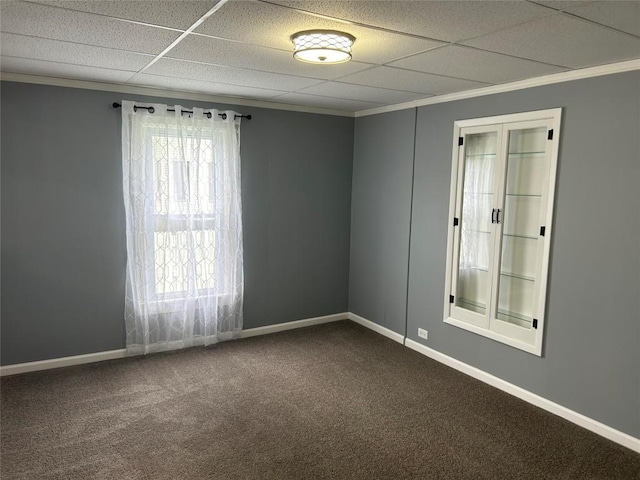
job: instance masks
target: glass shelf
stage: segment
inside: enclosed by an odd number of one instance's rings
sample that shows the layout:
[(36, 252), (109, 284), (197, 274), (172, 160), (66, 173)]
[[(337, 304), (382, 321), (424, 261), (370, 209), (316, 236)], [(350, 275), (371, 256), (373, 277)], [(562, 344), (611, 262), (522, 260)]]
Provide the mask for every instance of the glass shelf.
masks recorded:
[(535, 278), (519, 274), (517, 274), (509, 272), (500, 272), (501, 276), (507, 276), (505, 277), (515, 278), (526, 281), (531, 282), (535, 282)]
[(467, 267), (468, 269), (473, 270), (486, 272), (490, 271), (486, 268), (476, 267)]
[(538, 155), (545, 154), (545, 151), (532, 151), (528, 152), (509, 152), (508, 155), (511, 156), (525, 156)]
[[(502, 320), (522, 326), (529, 329), (532, 322), (531, 317), (503, 309), (498, 309), (498, 316), (508, 317), (510, 319), (500, 319)], [(460, 298), (457, 302), (457, 306), (479, 313), (483, 313), (487, 310), (485, 305), (471, 300)], [(526, 325), (522, 325), (523, 322)]]
[(524, 194), (510, 193), (506, 193), (506, 196), (528, 197), (535, 197), (540, 198), (543, 196), (540, 194)]
[(486, 305), (480, 302), (464, 298), (459, 298), (458, 302), (461, 303), (465, 303), (478, 307), (482, 308), (486, 308)]
[[(508, 237), (515, 238), (519, 238), (533, 240), (538, 240), (538, 237), (536, 236), (523, 235), (513, 234), (503, 233), (503, 236)], [(466, 229), (465, 231), (469, 233), (489, 234), (492, 232), (488, 231), (476, 230), (472, 230)]]
[[(501, 276), (505, 276), (531, 282), (535, 282), (535, 278), (533, 277), (528, 276), (514, 273), (510, 272), (501, 272)], [(490, 271), (486, 268), (476, 267), (466, 267), (467, 269), (472, 270), (485, 272), (489, 272)], [(460, 300), (468, 303), (471, 301), (464, 299), (466, 300)]]
[[(515, 319), (521, 322), (526, 322), (529, 326), (532, 322), (532, 318), (518, 313), (509, 311), (502, 309), (498, 309), (498, 315), (501, 315), (506, 317), (510, 317), (511, 319)], [(507, 320), (505, 321), (509, 321), (511, 320)], [(510, 322), (513, 323), (515, 322)]]
[(494, 157), (497, 155), (494, 153), (483, 153), (481, 154), (469, 154), (465, 155), (465, 158), (469, 158), (486, 157)]
[(459, 307), (478, 313), (485, 314), (486, 310), (486, 305), (479, 302), (470, 300), (463, 298), (459, 298), (456, 303)]
[(513, 234), (503, 233), (503, 236), (515, 238), (520, 238), (534, 240), (538, 240), (538, 237), (536, 236), (523, 235)]
[[(498, 308), (498, 315), (503, 315), (506, 317), (514, 318), (521, 321), (526, 323), (531, 324), (533, 319), (529, 316), (503, 309), (504, 308)], [(487, 306), (479, 302), (475, 302), (475, 301), (464, 298), (460, 298), (457, 302), (458, 306), (467, 305), (474, 308), (468, 309), (469, 310), (478, 311), (474, 309), (486, 310)]]

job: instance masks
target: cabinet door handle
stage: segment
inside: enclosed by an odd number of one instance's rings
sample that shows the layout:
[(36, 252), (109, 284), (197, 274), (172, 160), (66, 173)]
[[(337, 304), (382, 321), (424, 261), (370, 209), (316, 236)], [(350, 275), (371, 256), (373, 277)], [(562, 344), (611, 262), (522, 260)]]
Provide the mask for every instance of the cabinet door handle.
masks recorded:
[(491, 224), (496, 223), (495, 215), (496, 213), (496, 209), (494, 208), (492, 209)]
[(502, 210), (498, 209), (496, 211), (496, 223), (499, 224), (500, 222), (500, 215), (501, 211)]

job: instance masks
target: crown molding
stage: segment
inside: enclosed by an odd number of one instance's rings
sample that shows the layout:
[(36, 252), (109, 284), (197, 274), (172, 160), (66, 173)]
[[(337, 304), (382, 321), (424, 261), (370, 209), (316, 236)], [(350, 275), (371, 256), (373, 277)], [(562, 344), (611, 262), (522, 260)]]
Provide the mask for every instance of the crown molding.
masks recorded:
[(436, 104), (520, 90), (535, 87), (607, 75), (626, 72), (640, 69), (640, 59), (574, 70), (537, 77), (529, 79), (459, 92), (431, 97), (423, 99), (359, 111), (355, 112), (355, 117), (360, 117)]
[(350, 117), (354, 117), (354, 112), (310, 106), (305, 106), (274, 102), (269, 101), (253, 100), (237, 97), (212, 95), (200, 93), (140, 86), (70, 79), (36, 75), (0, 72), (0, 80), (12, 82), (37, 84), (73, 88), (150, 96), (157, 97), (166, 97), (204, 102), (219, 103), (235, 106), (243, 106), (317, 114)]

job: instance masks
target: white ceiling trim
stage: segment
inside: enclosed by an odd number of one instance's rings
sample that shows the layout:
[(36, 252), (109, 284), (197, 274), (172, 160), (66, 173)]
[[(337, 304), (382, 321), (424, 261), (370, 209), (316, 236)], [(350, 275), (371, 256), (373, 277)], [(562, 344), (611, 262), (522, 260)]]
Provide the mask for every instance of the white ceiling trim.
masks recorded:
[(0, 72), (0, 80), (6, 81), (54, 86), (140, 95), (159, 97), (165, 97), (231, 105), (262, 108), (347, 117), (354, 117), (354, 112), (316, 107), (264, 101), (228, 96), (218, 96), (199, 93), (149, 87), (71, 79), (25, 74)]
[(449, 94), (434, 96), (428, 98), (354, 112), (356, 117), (360, 117), (429, 105), (454, 101), (471, 98), (502, 93), (558, 83), (636, 70), (640, 70), (640, 59), (562, 72), (509, 83), (502, 84)]

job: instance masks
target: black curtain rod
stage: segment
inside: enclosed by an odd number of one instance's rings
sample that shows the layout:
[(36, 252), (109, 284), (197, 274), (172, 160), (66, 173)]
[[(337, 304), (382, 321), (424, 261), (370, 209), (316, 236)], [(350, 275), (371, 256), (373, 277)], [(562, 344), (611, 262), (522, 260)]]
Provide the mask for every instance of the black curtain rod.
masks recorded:
[[(155, 112), (155, 108), (152, 106), (147, 107), (143, 106), (134, 105), (134, 112), (138, 109), (146, 109), (148, 112), (153, 114)], [(239, 115), (235, 114), (234, 118), (245, 118), (250, 121), (252, 117), (251, 114), (245, 115)], [(120, 108), (121, 104), (115, 102), (112, 104), (113, 108)], [(187, 113), (192, 115), (193, 111), (186, 110), (182, 110), (181, 113), (183, 114)], [(223, 119), (227, 118), (227, 113), (220, 113), (219, 116)], [(212, 115), (211, 112), (205, 112), (205, 115), (210, 119)], [(166, 109), (170, 112), (175, 112), (175, 109)]]

